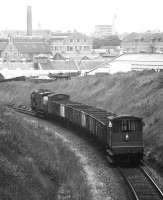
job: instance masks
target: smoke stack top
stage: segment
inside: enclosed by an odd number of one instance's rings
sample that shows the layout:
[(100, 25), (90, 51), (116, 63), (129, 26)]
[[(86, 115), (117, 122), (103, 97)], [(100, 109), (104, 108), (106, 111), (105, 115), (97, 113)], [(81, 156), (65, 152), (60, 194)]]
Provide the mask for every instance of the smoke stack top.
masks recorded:
[(32, 7), (31, 6), (27, 6), (27, 34), (28, 36), (32, 36)]

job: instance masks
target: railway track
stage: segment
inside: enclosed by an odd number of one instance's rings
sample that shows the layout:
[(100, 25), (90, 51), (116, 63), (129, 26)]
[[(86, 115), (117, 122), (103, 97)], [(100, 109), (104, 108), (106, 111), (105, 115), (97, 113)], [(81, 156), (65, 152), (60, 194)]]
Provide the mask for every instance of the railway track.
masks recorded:
[(132, 193), (134, 199), (139, 200), (162, 200), (163, 198), (163, 193), (159, 188), (152, 178), (149, 174), (148, 172), (148, 168), (146, 165), (142, 164), (141, 166), (135, 167), (119, 167), (119, 170), (124, 179)]
[[(134, 199), (139, 200), (159, 200), (163, 199), (163, 192), (162, 192), (154, 181), (149, 174), (149, 170), (148, 168), (144, 162), (142, 162), (140, 166), (132, 167), (118, 167), (118, 169), (123, 177), (128, 186), (132, 193)], [(37, 114), (29, 108), (26, 107), (22, 105), (22, 106), (17, 107), (12, 105), (8, 105), (8, 106), (18, 112), (26, 114), (37, 117), (45, 117), (40, 113), (39, 115), (37, 112)]]
[(31, 110), (31, 109), (24, 106), (23, 105), (18, 107), (13, 105), (7, 105), (8, 107), (13, 109), (18, 112), (26, 114), (33, 116), (37, 116), (35, 112)]

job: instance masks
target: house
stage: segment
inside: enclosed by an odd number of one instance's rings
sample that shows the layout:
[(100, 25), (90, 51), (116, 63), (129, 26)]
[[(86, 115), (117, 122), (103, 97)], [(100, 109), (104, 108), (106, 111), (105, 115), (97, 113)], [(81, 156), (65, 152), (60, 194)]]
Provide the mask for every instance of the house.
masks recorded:
[(32, 61), (34, 56), (36, 56), (40, 54), (51, 55), (50, 47), (43, 39), (37, 38), (23, 37), (21, 38), (10, 38), (8, 41), (8, 42), (2, 50), (1, 53), (1, 57), (6, 61), (14, 62), (17, 61), (21, 60), (23, 58), (27, 59), (25, 60), (30, 60)]
[(70, 54), (86, 54), (90, 52), (91, 52), (92, 48), (92, 42), (91, 38), (83, 34), (79, 33), (75, 31), (76, 32), (59, 33), (53, 33), (49, 41), (49, 43), (51, 47), (53, 55), (57, 54), (55, 53)]
[(5, 49), (8, 43), (8, 39), (1, 38), (0, 41), (0, 57), (2, 57), (2, 53)]
[(132, 33), (123, 38), (121, 45), (123, 52), (128, 53), (163, 53), (163, 33), (152, 33), (148, 32), (146, 33)]

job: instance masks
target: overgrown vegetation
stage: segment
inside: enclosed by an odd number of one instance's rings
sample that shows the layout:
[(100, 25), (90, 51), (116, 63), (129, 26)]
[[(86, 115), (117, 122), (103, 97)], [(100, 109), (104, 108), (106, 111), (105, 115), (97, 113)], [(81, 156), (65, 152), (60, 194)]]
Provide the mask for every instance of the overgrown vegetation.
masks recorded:
[(78, 158), (64, 145), (60, 139), (56, 138), (54, 134), (46, 131), (44, 127), (42, 127), (38, 124), (33, 125), (28, 123), (19, 117), (15, 117), (15, 113), (8, 112), (3, 106), (0, 110), (0, 181), (0, 196), (2, 200), (10, 199), (15, 200), (42, 200), (62, 199), (67, 196), (67, 199), (75, 199), (91, 200), (90, 189), (87, 183), (86, 177)]

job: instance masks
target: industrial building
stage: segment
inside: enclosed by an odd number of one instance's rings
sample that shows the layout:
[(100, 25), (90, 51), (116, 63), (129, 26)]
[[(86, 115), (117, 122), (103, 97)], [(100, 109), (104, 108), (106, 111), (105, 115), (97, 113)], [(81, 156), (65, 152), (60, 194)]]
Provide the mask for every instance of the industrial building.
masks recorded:
[(107, 37), (113, 34), (113, 30), (112, 25), (96, 25), (95, 28), (94, 37), (98, 38), (102, 38)]
[(52, 53), (54, 55), (57, 53), (67, 54), (71, 55), (72, 54), (86, 54), (91, 52), (92, 50), (92, 39), (89, 37), (83, 34), (79, 33), (75, 31), (76, 32), (57, 33), (53, 33), (50, 39), (49, 38), (49, 43), (51, 47)]

